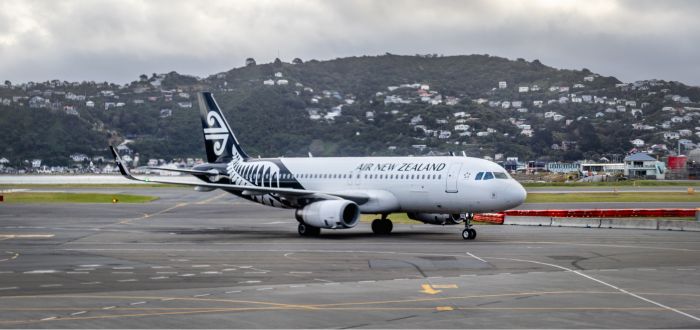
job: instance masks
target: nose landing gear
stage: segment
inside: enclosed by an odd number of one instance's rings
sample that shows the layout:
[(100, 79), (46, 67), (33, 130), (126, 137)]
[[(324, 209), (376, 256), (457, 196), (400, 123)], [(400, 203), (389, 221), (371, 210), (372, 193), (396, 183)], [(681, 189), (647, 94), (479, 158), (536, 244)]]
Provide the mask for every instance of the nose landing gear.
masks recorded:
[(476, 230), (472, 228), (471, 221), (473, 220), (474, 214), (472, 213), (467, 213), (465, 218), (464, 220), (465, 228), (462, 232), (462, 238), (465, 240), (472, 240), (476, 238), (477, 234)]

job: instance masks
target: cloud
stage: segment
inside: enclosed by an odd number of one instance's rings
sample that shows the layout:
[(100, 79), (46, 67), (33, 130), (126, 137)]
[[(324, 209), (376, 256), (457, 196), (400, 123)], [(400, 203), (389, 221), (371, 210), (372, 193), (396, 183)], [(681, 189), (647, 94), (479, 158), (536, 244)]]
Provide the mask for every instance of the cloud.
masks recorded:
[(200, 1), (72, 0), (65, 1), (7, 0), (0, 3), (0, 67), (1, 79), (20, 81), (56, 79), (124, 82), (134, 80), (142, 73), (175, 71), (203, 76), (241, 66), (247, 57), (254, 57), (260, 62), (269, 62), (279, 55), (286, 62), (297, 56), (303, 59), (327, 59), (355, 55), (435, 53), (450, 55), (484, 53), (512, 58), (540, 59), (543, 63), (563, 68), (587, 68), (605, 75), (614, 75), (625, 81), (654, 78), (677, 80), (700, 86), (699, 45), (693, 42), (700, 31), (700, 23), (694, 17), (700, 7), (698, 1), (618, 1), (534, 0), (530, 1), (356, 0), (225, 1), (221, 0)]

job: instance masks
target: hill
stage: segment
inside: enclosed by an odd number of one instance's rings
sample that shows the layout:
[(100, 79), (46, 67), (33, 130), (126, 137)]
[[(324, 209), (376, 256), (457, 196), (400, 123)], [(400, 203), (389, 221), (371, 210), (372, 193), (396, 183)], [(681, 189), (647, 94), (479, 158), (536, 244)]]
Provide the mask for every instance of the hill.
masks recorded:
[(202, 157), (202, 137), (195, 94), (199, 90), (212, 90), (245, 149), (252, 155), (273, 156), (303, 156), (310, 152), (318, 156), (427, 154), (465, 151), (472, 156), (509, 157), (567, 160), (620, 157), (635, 147), (664, 156), (680, 142), (686, 148), (694, 148), (699, 139), (700, 89), (675, 82), (652, 80), (627, 84), (585, 69), (577, 70), (554, 69), (537, 61), (513, 60), (486, 55), (448, 56), (421, 55), (404, 56), (388, 55), (353, 57), (324, 61), (296, 61), (243, 66), (202, 79), (176, 73), (145, 75), (126, 85), (105, 83), (52, 81), (17, 85), (7, 84), (0, 88), (0, 126), (2, 130), (0, 156), (11, 160), (12, 165), (36, 158), (56, 164), (69, 164), (69, 155), (107, 156), (106, 145), (129, 139), (128, 147), (144, 159)]

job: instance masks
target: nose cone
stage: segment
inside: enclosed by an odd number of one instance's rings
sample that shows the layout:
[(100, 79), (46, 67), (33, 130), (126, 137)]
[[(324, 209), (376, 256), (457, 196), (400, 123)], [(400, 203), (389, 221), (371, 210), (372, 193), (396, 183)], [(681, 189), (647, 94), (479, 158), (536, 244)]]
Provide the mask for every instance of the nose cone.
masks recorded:
[(512, 181), (512, 186), (509, 190), (508, 199), (509, 204), (509, 208), (514, 208), (522, 204), (525, 200), (527, 196), (527, 192), (521, 184), (516, 181)]
[(515, 200), (517, 201), (517, 205), (521, 205), (526, 200), (527, 196), (527, 192), (523, 186), (519, 183), (517, 183), (516, 196)]

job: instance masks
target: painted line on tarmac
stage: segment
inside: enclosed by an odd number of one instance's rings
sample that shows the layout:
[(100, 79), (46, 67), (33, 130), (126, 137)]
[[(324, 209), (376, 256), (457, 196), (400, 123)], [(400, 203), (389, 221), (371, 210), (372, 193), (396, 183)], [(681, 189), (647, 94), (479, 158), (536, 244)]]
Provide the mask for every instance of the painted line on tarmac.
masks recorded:
[(685, 312), (650, 299), (641, 296), (626, 290), (604, 281), (570, 268), (558, 265), (538, 261), (510, 258), (504, 258), (492, 257), (486, 259), (492, 259), (516, 261), (522, 262), (533, 263), (552, 267), (561, 269), (575, 274), (606, 286), (620, 292), (649, 303), (692, 319), (696, 321), (700, 321), (700, 318)]

